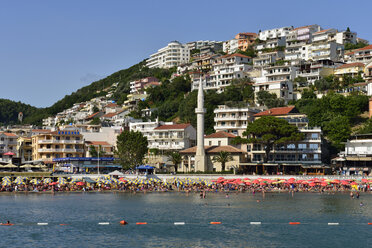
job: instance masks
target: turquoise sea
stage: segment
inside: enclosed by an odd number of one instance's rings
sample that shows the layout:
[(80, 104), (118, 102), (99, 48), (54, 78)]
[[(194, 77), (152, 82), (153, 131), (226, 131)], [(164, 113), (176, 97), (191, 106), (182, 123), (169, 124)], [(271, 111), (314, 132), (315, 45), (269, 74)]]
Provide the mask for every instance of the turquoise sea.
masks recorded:
[[(372, 221), (372, 194), (364, 194), (358, 199), (351, 199), (348, 194), (336, 194), (296, 193), (293, 197), (287, 193), (266, 193), (265, 198), (261, 194), (241, 193), (230, 193), (228, 197), (223, 193), (208, 193), (206, 199), (201, 199), (197, 193), (173, 193), (72, 193), (42, 194), (0, 194), (0, 222), (11, 221), (15, 226), (0, 226), (0, 247), (372, 247), (372, 225), (367, 224)], [(130, 224), (123, 226), (119, 225), (119, 220), (125, 220)], [(147, 225), (136, 225), (136, 222), (147, 222)], [(185, 225), (174, 225), (174, 222), (185, 222)], [(300, 222), (300, 225), (289, 225), (289, 222)], [(98, 222), (109, 222), (109, 225), (99, 225)], [(221, 222), (221, 225), (211, 225), (210, 222)], [(261, 222), (261, 225), (251, 225), (250, 222)], [(37, 225), (37, 223), (48, 223), (48, 225)], [(339, 223), (339, 225), (328, 225), (328, 223)]]

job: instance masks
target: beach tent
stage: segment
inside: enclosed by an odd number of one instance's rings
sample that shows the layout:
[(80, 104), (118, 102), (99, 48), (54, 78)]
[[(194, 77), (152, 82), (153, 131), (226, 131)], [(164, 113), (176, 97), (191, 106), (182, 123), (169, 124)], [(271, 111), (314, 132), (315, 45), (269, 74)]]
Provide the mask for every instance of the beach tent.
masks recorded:
[(146, 172), (146, 174), (152, 174), (154, 169), (154, 167), (147, 165), (141, 165), (137, 167), (136, 166), (136, 170), (140, 171), (141, 172)]

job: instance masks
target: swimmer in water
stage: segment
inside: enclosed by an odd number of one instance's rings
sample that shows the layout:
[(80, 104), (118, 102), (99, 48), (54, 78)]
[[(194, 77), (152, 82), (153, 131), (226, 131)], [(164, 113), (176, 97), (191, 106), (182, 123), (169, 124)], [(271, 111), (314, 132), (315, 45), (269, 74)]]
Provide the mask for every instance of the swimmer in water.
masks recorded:
[(363, 202), (361, 202), (360, 205), (361, 207), (364, 206)]
[(259, 201), (261, 200), (257, 200), (257, 203), (261, 202)]
[(224, 197), (229, 198), (229, 194), (225, 194), (227, 195)]

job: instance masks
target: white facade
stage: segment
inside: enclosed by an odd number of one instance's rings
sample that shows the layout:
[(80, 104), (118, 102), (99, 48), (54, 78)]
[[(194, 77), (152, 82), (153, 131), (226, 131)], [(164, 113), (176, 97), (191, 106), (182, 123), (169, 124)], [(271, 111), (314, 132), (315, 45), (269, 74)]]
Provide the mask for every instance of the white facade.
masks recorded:
[(241, 135), (246, 129), (248, 124), (254, 120), (254, 115), (260, 111), (256, 109), (248, 107), (231, 107), (224, 105), (219, 105), (214, 111), (215, 116), (214, 119), (214, 128), (216, 132), (220, 131), (224, 131), (229, 133), (233, 133), (235, 135)]
[(146, 61), (149, 68), (169, 68), (183, 64), (187, 64), (190, 60), (190, 50), (188, 46), (177, 41), (174, 41), (169, 43), (166, 47), (159, 49), (157, 53), (152, 54), (148, 60)]
[(310, 59), (314, 61), (321, 60), (331, 60), (336, 62), (341, 60), (343, 57), (344, 50), (344, 46), (341, 44), (336, 43), (335, 41), (330, 41), (332, 42), (316, 42), (311, 44), (311, 52)]
[(238, 48), (238, 40), (236, 39), (233, 39), (223, 42), (223, 52), (228, 53), (226, 54), (230, 54), (236, 52)]
[(271, 39), (280, 37), (284, 37), (294, 28), (292, 27), (283, 27), (274, 29), (266, 30), (259, 32), (259, 39), (262, 40), (266, 41), (267, 39)]
[(7, 133), (4, 132), (0, 133), (0, 161), (4, 162), (8, 162), (9, 161), (9, 157), (6, 156), (5, 153), (10, 152), (16, 154), (17, 154), (17, 135), (16, 135), (12, 133)]
[(280, 51), (273, 51), (275, 52), (270, 52), (262, 53), (262, 52), (257, 55), (257, 57), (253, 58), (253, 64), (254, 68), (260, 68), (268, 66), (275, 63), (275, 62), (284, 58), (284, 52)]
[(268, 39), (264, 42), (260, 42), (259, 44), (255, 45), (255, 49), (258, 51), (261, 51), (265, 49), (274, 49), (278, 47), (284, 47), (286, 43), (286, 37), (280, 37), (276, 38), (272, 38)]
[(148, 148), (151, 149), (156, 148), (160, 150), (182, 150), (191, 147), (195, 145), (196, 135), (196, 130), (189, 124), (171, 124), (169, 125), (164, 125), (154, 128), (152, 135), (148, 137)]
[(356, 62), (368, 63), (372, 61), (372, 45), (370, 45), (363, 48), (358, 49), (354, 51), (354, 57)]

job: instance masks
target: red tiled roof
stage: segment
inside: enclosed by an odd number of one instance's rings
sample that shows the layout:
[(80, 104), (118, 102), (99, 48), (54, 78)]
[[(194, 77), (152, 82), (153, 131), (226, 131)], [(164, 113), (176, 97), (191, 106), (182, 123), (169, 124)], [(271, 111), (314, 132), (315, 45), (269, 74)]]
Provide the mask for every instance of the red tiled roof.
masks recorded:
[(282, 107), (274, 108), (258, 113), (254, 115), (254, 117), (263, 116), (273, 116), (289, 114), (291, 111), (295, 109), (295, 106), (288, 106), (286, 107)]
[(230, 54), (222, 56), (221, 58), (228, 58), (233, 57), (237, 57), (252, 58), (250, 56), (242, 55), (244, 54), (235, 53), (234, 54)]
[(368, 46), (354, 50), (354, 52), (359, 51), (368, 50), (372, 50), (372, 45), (368, 45)]
[(344, 64), (336, 68), (339, 69), (354, 67), (362, 67), (366, 66), (364, 64), (359, 62), (355, 62), (355, 63)]
[(188, 123), (186, 124), (180, 124), (166, 125), (162, 125), (156, 128), (155, 129), (155, 130), (159, 130), (174, 129), (182, 129), (182, 130), (188, 127), (189, 126), (190, 126), (192, 125)]
[(108, 142), (104, 141), (87, 141), (85, 142), (89, 145), (96, 145), (107, 146), (111, 146)]
[[(206, 155), (207, 154), (216, 153), (223, 151), (231, 153), (245, 153), (243, 150), (236, 148), (232, 146), (204, 146)], [(196, 146), (180, 151), (181, 154), (190, 154), (196, 153), (197, 147), (198, 146)]]
[(347, 52), (349, 53), (345, 53), (345, 55), (351, 55), (355, 53), (353, 52)]
[(207, 136), (204, 137), (206, 138), (233, 138), (237, 137), (233, 134), (222, 131), (220, 131), (215, 133), (214, 133)]
[(292, 29), (294, 30), (292, 31), (301, 29), (311, 27), (311, 25), (306, 25), (308, 26), (304, 26), (298, 27), (294, 29)]
[(101, 112), (97, 112), (95, 113), (94, 113), (91, 115), (85, 118), (88, 119), (89, 119), (93, 118)]
[(15, 137), (18, 135), (11, 133), (4, 132), (0, 134), (4, 134), (6, 136), (11, 137)]
[(106, 105), (105, 108), (109, 107), (107, 108), (113, 108), (118, 106), (118, 105), (114, 103), (110, 103)]
[(110, 118), (118, 114), (116, 113), (108, 113), (104, 115), (101, 117), (105, 117)]

